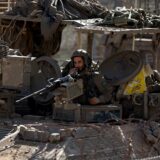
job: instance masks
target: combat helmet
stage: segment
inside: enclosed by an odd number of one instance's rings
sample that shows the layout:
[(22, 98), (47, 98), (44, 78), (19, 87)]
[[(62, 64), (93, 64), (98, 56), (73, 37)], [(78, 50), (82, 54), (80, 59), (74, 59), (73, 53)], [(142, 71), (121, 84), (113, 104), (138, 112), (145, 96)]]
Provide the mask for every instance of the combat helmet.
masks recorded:
[(82, 49), (77, 49), (79, 50), (74, 51), (71, 57), (71, 58), (73, 64), (73, 58), (76, 57), (82, 57), (84, 60), (85, 66), (88, 68), (90, 68), (92, 63), (92, 61), (89, 55), (86, 50)]

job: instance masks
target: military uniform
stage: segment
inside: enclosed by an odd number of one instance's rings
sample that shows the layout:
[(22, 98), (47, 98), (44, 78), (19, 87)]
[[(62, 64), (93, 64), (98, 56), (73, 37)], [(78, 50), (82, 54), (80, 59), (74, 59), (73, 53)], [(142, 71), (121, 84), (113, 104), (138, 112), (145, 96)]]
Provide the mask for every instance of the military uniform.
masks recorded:
[(65, 75), (69, 74), (70, 69), (74, 68), (74, 64), (73, 61), (74, 57), (82, 57), (84, 61), (84, 68), (81, 70), (79, 70), (77, 71), (80, 76), (78, 77), (82, 79), (83, 79), (83, 86), (84, 86), (83, 90), (84, 94), (81, 96), (73, 100), (73, 102), (81, 104), (89, 104), (88, 100), (94, 97), (99, 97), (100, 93), (94, 82), (94, 72), (92, 72), (91, 67), (92, 61), (91, 59), (85, 50), (84, 50), (81, 49), (74, 52), (71, 58), (71, 60), (66, 66), (63, 70), (62, 75), (63, 76), (67, 76)]

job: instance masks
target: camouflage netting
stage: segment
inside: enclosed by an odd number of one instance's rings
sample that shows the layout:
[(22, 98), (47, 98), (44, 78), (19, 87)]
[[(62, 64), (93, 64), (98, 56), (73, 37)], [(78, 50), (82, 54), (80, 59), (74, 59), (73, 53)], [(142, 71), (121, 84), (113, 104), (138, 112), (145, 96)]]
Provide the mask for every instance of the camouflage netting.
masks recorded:
[(106, 8), (102, 6), (98, 0), (17, 0), (16, 3), (16, 4), (12, 9), (11, 11), (7, 12), (6, 13), (6, 14), (13, 15), (21, 15), (25, 17), (38, 17), (46, 15), (47, 17), (56, 18), (56, 14), (58, 13), (62, 15), (63, 15), (63, 19), (83, 19), (92, 18), (101, 17), (106, 10)]
[[(17, 0), (15, 6), (11, 10), (6, 12), (5, 14), (10, 15), (14, 17), (6, 29), (1, 28), (1, 39), (7, 40), (12, 48), (19, 48), (24, 55), (30, 53), (34, 56), (38, 57), (44, 55), (54, 55), (59, 50), (61, 41), (61, 36), (63, 29), (66, 25), (61, 24), (61, 20), (80, 19), (96, 18), (99, 17), (104, 18), (104, 13), (106, 12), (106, 8), (101, 5), (98, 0)], [(21, 21), (15, 22), (15, 19), (19, 16), (30, 18), (40, 18), (41, 24), (32, 22), (23, 22)]]
[[(7, 27), (0, 27), (1, 34), (1, 38), (9, 43), (11, 48), (17, 48), (25, 55), (32, 53), (33, 56), (39, 57), (44, 55), (48, 55), (48, 56), (56, 54), (60, 50), (61, 38), (62, 32), (65, 26), (62, 22), (62, 20), (85, 19), (96, 18), (100, 18), (104, 19), (100, 22), (96, 22), (95, 25), (118, 27), (140, 28), (147, 27), (160, 27), (160, 16), (152, 15), (147, 14), (143, 9), (132, 9), (120, 8), (120, 7), (115, 10), (109, 11), (103, 6), (102, 6), (98, 0), (17, 0), (15, 6), (13, 6), (11, 10), (4, 13), (8, 15), (15, 16), (11, 20)], [(15, 21), (18, 16), (26, 17), (31, 19), (34, 21)], [(34, 18), (39, 18), (40, 23), (35, 23)], [(6, 25), (6, 23), (2, 21), (2, 24)]]
[(108, 11), (103, 21), (97, 25), (102, 25), (118, 27), (136, 28), (141, 28), (146, 27), (153, 28), (160, 27), (160, 16), (156, 15), (153, 15), (146, 12), (142, 9), (127, 9), (124, 7), (118, 7), (114, 10), (110, 11)]

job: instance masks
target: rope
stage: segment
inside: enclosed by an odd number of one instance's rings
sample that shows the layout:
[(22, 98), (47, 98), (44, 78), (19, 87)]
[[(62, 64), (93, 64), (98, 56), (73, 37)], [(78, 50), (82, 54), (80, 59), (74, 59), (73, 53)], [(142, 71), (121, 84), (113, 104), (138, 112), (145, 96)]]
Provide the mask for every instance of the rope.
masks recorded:
[(3, 33), (0, 37), (0, 39), (3, 39), (6, 33), (8, 28), (10, 28), (13, 22), (16, 21), (17, 17), (20, 17), (18, 16), (20, 15), (16, 16), (12, 19), (11, 20), (11, 21), (8, 26), (5, 26), (6, 29), (5, 30)]
[(20, 36), (23, 32), (26, 26), (26, 22), (25, 20), (22, 28), (18, 34), (17, 35), (17, 36), (14, 41), (13, 41), (9, 44), (11, 45), (17, 41)]
[(62, 9), (62, 10), (65, 16), (65, 10), (62, 0), (60, 0), (61, 5)]
[(12, 27), (10, 27), (8, 38), (8, 42), (10, 45), (12, 35), (12, 31), (13, 31), (15, 27), (16, 22), (15, 20)]

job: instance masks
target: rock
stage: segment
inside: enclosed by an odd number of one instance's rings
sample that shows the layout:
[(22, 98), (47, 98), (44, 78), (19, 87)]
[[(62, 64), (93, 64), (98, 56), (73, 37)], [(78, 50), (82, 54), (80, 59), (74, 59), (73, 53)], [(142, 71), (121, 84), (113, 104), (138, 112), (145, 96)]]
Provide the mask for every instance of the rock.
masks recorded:
[(48, 142), (50, 136), (49, 132), (45, 131), (38, 131), (37, 134), (37, 138), (38, 136), (37, 141), (44, 142)]
[(48, 142), (49, 136), (49, 132), (45, 131), (41, 131), (34, 129), (28, 129), (27, 127), (23, 126), (21, 126), (20, 129), (20, 134), (22, 139), (31, 141), (44, 142)]
[(157, 142), (157, 138), (156, 138), (152, 135), (147, 135), (146, 138), (147, 136), (147, 141), (151, 143), (151, 144), (155, 144)]
[(72, 133), (74, 132), (74, 129), (60, 129), (60, 135), (61, 139), (64, 139), (73, 135)]
[(143, 132), (146, 137), (147, 142), (152, 143), (150, 144), (155, 144), (157, 142), (158, 138), (160, 135), (160, 131), (159, 124), (155, 122), (149, 121), (151, 122), (147, 122), (143, 127)]

